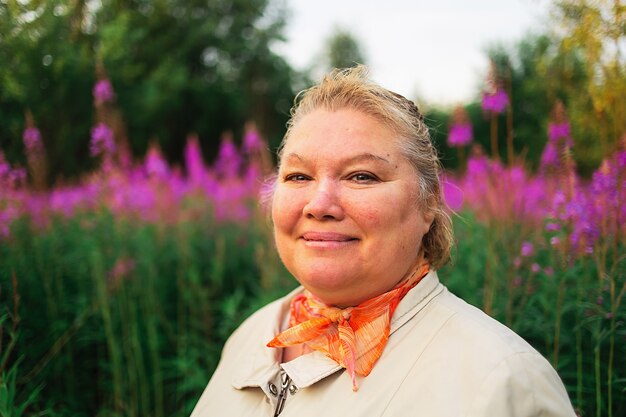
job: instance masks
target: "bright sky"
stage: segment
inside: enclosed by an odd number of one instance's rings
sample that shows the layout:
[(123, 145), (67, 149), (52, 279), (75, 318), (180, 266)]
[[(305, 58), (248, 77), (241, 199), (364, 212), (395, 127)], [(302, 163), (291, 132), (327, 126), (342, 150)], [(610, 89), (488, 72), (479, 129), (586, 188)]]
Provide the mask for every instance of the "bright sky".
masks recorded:
[(485, 51), (488, 46), (499, 42), (507, 45), (521, 39), (529, 31), (540, 31), (546, 25), (548, 4), (546, 0), (313, 0), (287, 0), (286, 4), (291, 13), (286, 30), (287, 42), (275, 48), (295, 69), (306, 69), (321, 56), (326, 42), (336, 28), (347, 30), (356, 38), (362, 48), (373, 79), (390, 89), (423, 103), (452, 104), (468, 101), (478, 90), (488, 64)]

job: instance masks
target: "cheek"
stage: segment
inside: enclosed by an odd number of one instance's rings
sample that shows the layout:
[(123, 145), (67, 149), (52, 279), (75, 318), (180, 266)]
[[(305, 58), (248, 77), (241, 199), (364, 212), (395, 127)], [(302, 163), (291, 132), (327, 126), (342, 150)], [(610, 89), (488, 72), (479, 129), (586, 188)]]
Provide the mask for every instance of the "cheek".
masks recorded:
[(365, 229), (373, 229), (384, 228), (390, 221), (393, 211), (387, 203), (388, 199), (388, 195), (380, 193), (365, 194), (363, 193), (346, 193), (341, 199), (340, 203), (345, 213), (355, 221), (359, 225)]
[(296, 195), (286, 193), (284, 189), (277, 188), (274, 194), (272, 201), (271, 213), (275, 232), (284, 231), (292, 226), (297, 220), (298, 214), (301, 210), (299, 207), (299, 202)]

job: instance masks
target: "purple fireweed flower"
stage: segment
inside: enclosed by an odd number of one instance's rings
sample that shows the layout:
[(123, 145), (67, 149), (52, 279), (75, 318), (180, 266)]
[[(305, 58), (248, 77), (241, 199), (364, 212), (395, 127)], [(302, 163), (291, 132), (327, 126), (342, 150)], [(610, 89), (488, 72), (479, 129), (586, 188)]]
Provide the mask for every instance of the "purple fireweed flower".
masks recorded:
[(509, 99), (505, 91), (501, 89), (497, 89), (493, 92), (484, 92), (482, 100), (482, 107), (484, 111), (496, 113), (501, 113), (505, 110), (509, 103)]
[(156, 205), (157, 199), (155, 189), (146, 183), (142, 182), (133, 184), (125, 190), (126, 194), (126, 209), (139, 215), (143, 220), (152, 220), (156, 219), (156, 215), (157, 209)]
[(521, 187), (525, 184), (526, 177), (526, 173), (522, 166), (516, 165), (509, 167), (509, 176), (512, 183)]
[(158, 147), (154, 145), (151, 145), (148, 150), (145, 160), (144, 164), (146, 172), (149, 176), (153, 176), (161, 178), (167, 177), (169, 172), (169, 168), (167, 163), (164, 159)]
[(487, 175), (489, 170), (489, 160), (483, 155), (473, 157), (468, 160), (467, 169), (467, 175), (470, 177), (477, 177)]
[(241, 164), (241, 158), (235, 145), (230, 137), (226, 136), (222, 140), (216, 161), (214, 165), (215, 172), (220, 176), (224, 178), (232, 178), (237, 176), (239, 172)]
[(27, 177), (27, 172), (25, 168), (19, 167), (18, 168), (14, 168), (11, 172), (9, 176), (9, 182), (15, 187), (23, 184), (25, 181)]
[(97, 81), (93, 88), (93, 95), (95, 103), (102, 103), (109, 102), (113, 100), (115, 96), (113, 88), (110, 80), (105, 78)]
[(115, 145), (113, 131), (104, 123), (100, 123), (92, 128), (91, 131), (90, 153), (92, 156), (105, 155), (111, 155), (115, 150)]
[(5, 160), (2, 152), (0, 152), (0, 191), (11, 190), (15, 189), (24, 184), (27, 177), (27, 170), (21, 167), (12, 168), (10, 164)]
[(536, 273), (537, 273), (542, 270), (541, 269), (540, 265), (537, 263), (533, 263), (531, 266), (531, 272)]
[(524, 190), (524, 191), (514, 193), (514, 196), (519, 199), (522, 205), (522, 208), (520, 212), (526, 218), (539, 220), (544, 218), (547, 209), (547, 205), (549, 201), (547, 187), (545, 183), (545, 179), (540, 177), (529, 178), (524, 184), (519, 186), (518, 190)]
[(560, 160), (560, 156), (556, 145), (552, 142), (548, 142), (545, 147), (542, 154), (541, 159), (540, 165), (542, 169), (549, 167), (555, 167), (559, 165)]
[(554, 195), (553, 203), (558, 206), (563, 206), (567, 201), (567, 199), (564, 193), (560, 191), (557, 191)]
[[(566, 121), (562, 123), (550, 123), (548, 127), (548, 136), (549, 140), (555, 142), (562, 138), (568, 140), (571, 138), (570, 131), (570, 125)], [(565, 142), (568, 144), (570, 142)]]
[(522, 261), (520, 257), (515, 257), (513, 261), (513, 266), (516, 268), (514, 269), (519, 269), (522, 263)]
[(472, 125), (468, 123), (463, 124), (453, 124), (450, 129), (448, 135), (447, 142), (450, 147), (458, 147), (467, 145), (472, 142), (473, 136), (472, 129)]
[(568, 123), (563, 104), (558, 100), (553, 109), (551, 121), (548, 126), (548, 141), (542, 154), (540, 168), (542, 172), (551, 168), (558, 168), (562, 161), (562, 156), (566, 155), (568, 150), (572, 148), (574, 144), (571, 135), (570, 123)]
[(206, 180), (208, 173), (203, 161), (202, 153), (199, 142), (198, 137), (194, 135), (188, 137), (184, 152), (185, 167), (189, 181), (192, 185), (197, 186), (201, 185)]
[(264, 145), (260, 135), (255, 127), (251, 127), (246, 130), (243, 140), (243, 152), (249, 155), (259, 151), (263, 149)]
[(531, 256), (534, 252), (534, 247), (532, 243), (527, 241), (526, 241), (522, 243), (522, 244), (520, 253), (522, 257), (527, 257)]
[(34, 127), (27, 127), (23, 133), (23, 140), (26, 150), (27, 154), (33, 154), (40, 153), (43, 149), (43, 145), (40, 132), (38, 128)]
[(577, 217), (574, 226), (572, 233), (570, 236), (570, 242), (573, 248), (580, 254), (592, 254), (594, 250), (594, 246), (600, 235), (598, 225), (593, 223), (591, 220), (586, 217)]
[(618, 187), (617, 186), (618, 181), (616, 175), (616, 173), (611, 164), (605, 161), (599, 170), (595, 171), (592, 176), (592, 184), (591, 186), (593, 193), (599, 196), (607, 196), (612, 197), (616, 195)]
[(74, 215), (78, 209), (85, 208), (91, 203), (91, 204), (95, 203), (97, 197), (92, 186), (76, 186), (72, 187), (58, 188), (53, 190), (50, 195), (48, 204), (50, 209), (54, 212), (58, 212), (68, 218)]
[(248, 164), (243, 176), (243, 182), (252, 193), (256, 193), (258, 191), (261, 181), (262, 175), (262, 171), (258, 163), (253, 161)]

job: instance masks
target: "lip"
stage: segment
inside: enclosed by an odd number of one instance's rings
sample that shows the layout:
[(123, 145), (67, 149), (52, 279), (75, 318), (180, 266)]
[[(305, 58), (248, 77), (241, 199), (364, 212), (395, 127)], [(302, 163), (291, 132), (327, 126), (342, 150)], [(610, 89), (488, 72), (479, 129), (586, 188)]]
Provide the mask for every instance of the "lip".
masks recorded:
[(301, 238), (307, 246), (318, 248), (340, 248), (358, 241), (358, 239), (350, 235), (333, 232), (322, 232), (310, 231), (302, 234)]
[(332, 232), (319, 232), (309, 231), (311, 232), (306, 232), (302, 234), (302, 238), (307, 241), (326, 241), (345, 242), (355, 240), (357, 239), (352, 236), (340, 233)]

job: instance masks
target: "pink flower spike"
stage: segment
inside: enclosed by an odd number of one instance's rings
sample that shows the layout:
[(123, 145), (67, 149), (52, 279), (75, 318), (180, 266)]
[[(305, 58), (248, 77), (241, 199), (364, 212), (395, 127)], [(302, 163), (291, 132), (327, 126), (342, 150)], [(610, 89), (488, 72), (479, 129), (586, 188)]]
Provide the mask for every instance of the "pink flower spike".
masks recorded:
[(92, 128), (91, 132), (90, 153), (92, 156), (105, 155), (111, 155), (115, 150), (115, 145), (113, 133), (109, 126), (103, 123), (99, 123), (99, 124)]
[(150, 176), (154, 176), (160, 178), (166, 178), (169, 172), (169, 168), (167, 163), (163, 157), (160, 150), (158, 146), (153, 144), (154, 145), (150, 145), (146, 156), (144, 164), (146, 172)]
[(27, 127), (24, 131), (23, 136), (23, 140), (26, 150), (28, 154), (37, 153), (41, 152), (43, 150), (43, 146), (40, 132), (38, 128), (34, 127)]
[(451, 127), (448, 135), (447, 142), (450, 147), (458, 147), (467, 145), (472, 142), (473, 137), (472, 128), (471, 124), (467, 123), (468, 124), (455, 124)]
[(99, 103), (103, 103), (112, 101), (115, 96), (111, 81), (105, 78), (98, 81), (95, 83), (93, 90), (94, 101), (99, 104)]
[(260, 135), (255, 127), (250, 127), (252, 128), (247, 129), (244, 136), (243, 141), (243, 149), (244, 153), (249, 154), (262, 150), (263, 146), (263, 142)]
[(507, 107), (509, 103), (509, 99), (505, 91), (501, 89), (497, 89), (494, 93), (484, 93), (482, 101), (482, 106), (483, 110), (490, 112), (497, 113), (502, 113)]
[(566, 139), (570, 138), (570, 125), (566, 121), (562, 123), (550, 123), (548, 129), (548, 136), (551, 141), (556, 141), (561, 138), (565, 138)]

